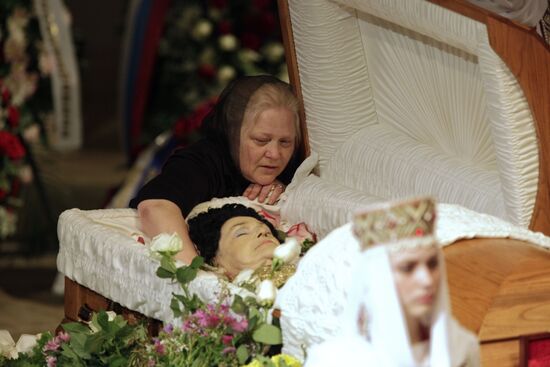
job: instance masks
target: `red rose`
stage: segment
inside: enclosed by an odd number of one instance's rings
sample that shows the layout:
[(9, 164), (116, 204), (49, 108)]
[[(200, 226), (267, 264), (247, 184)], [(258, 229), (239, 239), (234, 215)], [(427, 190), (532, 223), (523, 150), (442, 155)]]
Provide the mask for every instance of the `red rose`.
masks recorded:
[(21, 186), (21, 181), (19, 180), (20, 179), (14, 178), (12, 182), (11, 187), (10, 195), (15, 197), (19, 195), (20, 190)]
[(12, 160), (17, 160), (22, 159), (25, 155), (25, 150), (23, 146), (19, 140), (16, 136), (6, 131), (0, 131), (0, 153), (8, 156)]
[(5, 104), (9, 103), (9, 102), (11, 98), (11, 94), (9, 90), (7, 88), (3, 88), (2, 91), (1, 95), (2, 101)]
[(274, 14), (268, 12), (264, 12), (260, 17), (259, 27), (259, 31), (264, 35), (269, 35), (274, 33), (278, 28), (277, 21)]
[(216, 70), (214, 66), (210, 64), (203, 64), (199, 66), (198, 71), (199, 75), (204, 78), (209, 79), (213, 78), (216, 74)]
[(255, 34), (249, 33), (243, 33), (241, 40), (242, 45), (246, 48), (249, 48), (253, 50), (258, 50), (261, 45), (261, 41), (259, 37)]
[(210, 2), (211, 6), (215, 8), (222, 9), (226, 7), (228, 2), (228, 0), (210, 0)]
[(7, 195), (6, 191), (4, 191), (4, 190), (0, 188), (0, 200), (4, 199)]
[(218, 30), (220, 34), (228, 34), (232, 33), (232, 31), (233, 27), (231, 22), (227, 20), (222, 20), (218, 25)]
[(8, 111), (7, 120), (9, 124), (12, 128), (16, 128), (19, 124), (20, 118), (20, 113), (18, 109), (12, 105), (13, 106), (9, 106)]
[(252, 2), (254, 7), (261, 10), (265, 9), (270, 6), (272, 1), (270, 0), (253, 0), (253, 2)]

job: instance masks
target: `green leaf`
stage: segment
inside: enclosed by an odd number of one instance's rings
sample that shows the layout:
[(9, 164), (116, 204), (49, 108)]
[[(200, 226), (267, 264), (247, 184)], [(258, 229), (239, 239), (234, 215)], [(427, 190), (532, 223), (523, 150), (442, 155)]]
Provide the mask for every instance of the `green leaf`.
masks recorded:
[(198, 270), (194, 268), (188, 267), (180, 267), (176, 272), (176, 277), (179, 283), (183, 285), (185, 285), (192, 281), (196, 277), (197, 273)]
[(243, 344), (239, 346), (236, 351), (236, 355), (238, 359), (240, 365), (244, 365), (250, 356), (250, 352), (249, 354), (248, 347), (244, 344)]
[(253, 340), (264, 344), (273, 345), (277, 345), (282, 343), (282, 337), (281, 330), (273, 325), (267, 324), (262, 324), (254, 332), (252, 336)]
[(178, 317), (181, 316), (182, 312), (178, 300), (174, 298), (172, 298), (171, 302), (170, 307), (174, 315), (174, 317)]
[(80, 323), (73, 322), (71, 323), (67, 323), (62, 325), (62, 326), (64, 330), (72, 335), (72, 333), (87, 333), (90, 331), (88, 327), (87, 326)]
[(233, 312), (243, 315), (246, 314), (248, 308), (244, 301), (242, 297), (238, 295), (234, 295), (233, 304), (232, 302), (231, 308)]
[(177, 268), (176, 267), (173, 259), (163, 254), (162, 258), (161, 259), (161, 268), (162, 268), (171, 273), (175, 273)]
[(170, 278), (170, 279), (174, 277), (174, 273), (172, 273), (165, 269), (161, 267), (159, 267), (156, 272), (156, 275), (160, 278)]
[(107, 332), (109, 331), (109, 322), (107, 313), (103, 310), (100, 311), (100, 312), (96, 314), (97, 315), (92, 318), (93, 321), (95, 317), (97, 321), (97, 325), (103, 330)]
[(196, 269), (200, 268), (204, 263), (204, 258), (200, 256), (195, 256), (197, 257), (194, 257), (189, 267)]

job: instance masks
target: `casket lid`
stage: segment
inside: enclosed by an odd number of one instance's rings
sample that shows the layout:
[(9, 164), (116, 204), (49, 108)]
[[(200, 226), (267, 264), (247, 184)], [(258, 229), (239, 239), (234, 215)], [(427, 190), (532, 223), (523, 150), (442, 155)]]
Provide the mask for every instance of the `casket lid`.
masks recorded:
[(318, 173), (321, 178), (385, 199), (427, 194), (435, 196), (439, 201), (459, 204), (481, 212), (492, 214), (517, 224), (550, 234), (550, 223), (547, 215), (550, 197), (546, 170), (549, 152), (540, 150), (537, 142), (550, 139), (550, 111), (545, 102), (550, 98), (550, 93), (541, 81), (550, 82), (549, 61), (539, 65), (532, 60), (549, 60), (548, 51), (542, 41), (521, 26), (463, 1), (385, 0), (279, 0), (290, 78), (302, 98), (308, 152), (315, 151), (319, 156)]

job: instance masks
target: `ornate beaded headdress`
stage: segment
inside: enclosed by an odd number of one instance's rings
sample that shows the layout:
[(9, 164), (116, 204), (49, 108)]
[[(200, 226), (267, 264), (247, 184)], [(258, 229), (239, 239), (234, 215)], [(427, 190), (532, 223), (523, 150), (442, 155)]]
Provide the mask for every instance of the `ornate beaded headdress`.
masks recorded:
[(357, 213), (354, 218), (353, 231), (356, 236), (360, 241), (361, 245), (361, 250), (364, 251), (376, 245), (390, 245), (392, 250), (397, 249), (429, 245), (433, 245), (436, 241), (434, 234), (435, 219), (436, 217), (434, 199), (427, 197), (423, 197), (403, 201), (386, 203)]

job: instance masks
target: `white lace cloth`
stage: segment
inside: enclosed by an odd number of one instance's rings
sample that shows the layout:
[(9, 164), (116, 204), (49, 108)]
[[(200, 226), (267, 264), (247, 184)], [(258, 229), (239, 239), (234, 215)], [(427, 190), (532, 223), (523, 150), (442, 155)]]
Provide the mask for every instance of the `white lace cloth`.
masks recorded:
[[(181, 293), (180, 287), (156, 276), (156, 270), (160, 264), (149, 256), (147, 247), (138, 241), (139, 236), (148, 240), (137, 228), (137, 212), (133, 209), (115, 209), (87, 210), (71, 209), (62, 213), (58, 222), (58, 234), (60, 245), (57, 261), (58, 270), (74, 281), (130, 309), (151, 317), (167, 322), (173, 321), (174, 317), (170, 308), (172, 292)], [(213, 273), (202, 271), (190, 285), (190, 290), (207, 302), (216, 301), (222, 288), (219, 278)], [(250, 295), (249, 291), (227, 283), (228, 290), (233, 294), (240, 294), (244, 297)]]
[[(359, 244), (351, 232), (351, 224), (346, 224), (333, 231), (308, 252), (300, 262), (296, 273), (279, 292), (275, 306), (281, 310), (281, 322), (283, 333), (283, 352), (304, 359), (304, 352), (310, 345), (322, 342), (337, 334), (340, 330), (339, 316), (343, 313), (347, 298), (347, 286), (352, 279), (351, 266), (353, 260), (359, 252)], [(444, 246), (452, 243), (461, 238), (486, 237), (507, 237), (527, 241), (545, 248), (550, 248), (550, 238), (514, 225), (492, 216), (478, 213), (456, 205), (438, 204), (438, 219), (436, 231), (439, 242)]]

